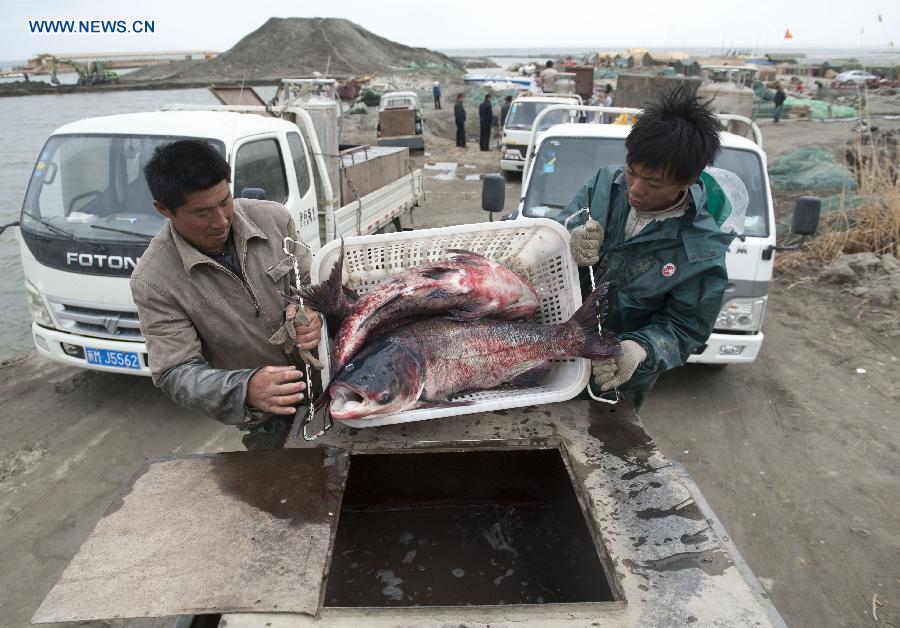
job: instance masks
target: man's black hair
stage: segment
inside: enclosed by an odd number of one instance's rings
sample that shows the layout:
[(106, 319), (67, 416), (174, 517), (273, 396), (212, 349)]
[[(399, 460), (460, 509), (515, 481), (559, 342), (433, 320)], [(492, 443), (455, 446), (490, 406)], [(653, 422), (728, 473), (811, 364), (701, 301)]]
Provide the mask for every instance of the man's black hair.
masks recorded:
[(554, 65), (552, 60), (548, 60), (545, 65), (545, 67), (550, 68)]
[(491, 94), (487, 93), (489, 94), (485, 94), (484, 102), (485, 100), (485, 102), (491, 99)]
[(721, 127), (710, 105), (711, 101), (698, 98), (688, 86), (679, 86), (662, 94), (658, 102), (645, 107), (626, 139), (627, 164), (636, 164), (661, 172), (676, 183), (693, 182), (704, 168), (713, 163), (720, 149), (719, 134)]
[(510, 95), (508, 95), (505, 97), (505, 101), (507, 102), (511, 102), (513, 99), (514, 98)]
[(462, 98), (464, 97), (464, 93), (457, 93), (457, 99)]
[(151, 159), (144, 168), (144, 175), (153, 198), (166, 208), (173, 212), (184, 204), (189, 194), (210, 188), (224, 180), (230, 183), (231, 177), (229, 165), (219, 151), (207, 141), (196, 139), (176, 141), (159, 146), (155, 149)]

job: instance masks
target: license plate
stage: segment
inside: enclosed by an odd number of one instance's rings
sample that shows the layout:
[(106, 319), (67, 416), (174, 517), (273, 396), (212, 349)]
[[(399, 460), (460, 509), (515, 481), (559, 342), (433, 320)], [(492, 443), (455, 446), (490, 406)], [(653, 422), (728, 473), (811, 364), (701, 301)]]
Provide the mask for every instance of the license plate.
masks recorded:
[(93, 365), (140, 370), (140, 365), (139, 354), (134, 352), (126, 352), (102, 349), (90, 348), (85, 348), (85, 357), (87, 362)]

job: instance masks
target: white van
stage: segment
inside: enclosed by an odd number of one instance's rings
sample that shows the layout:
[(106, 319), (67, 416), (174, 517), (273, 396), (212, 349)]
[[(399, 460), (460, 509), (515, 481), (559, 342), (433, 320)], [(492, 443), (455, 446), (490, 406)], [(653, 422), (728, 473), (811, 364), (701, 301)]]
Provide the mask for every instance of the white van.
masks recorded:
[[(526, 154), (531, 135), (532, 125), (539, 114), (548, 107), (554, 105), (569, 104), (582, 105), (580, 96), (572, 95), (538, 96), (525, 96), (517, 98), (512, 102), (501, 133), (501, 149), (500, 168), (505, 173), (522, 173)], [(569, 120), (572, 116), (561, 109), (542, 119), (540, 131), (549, 127)]]

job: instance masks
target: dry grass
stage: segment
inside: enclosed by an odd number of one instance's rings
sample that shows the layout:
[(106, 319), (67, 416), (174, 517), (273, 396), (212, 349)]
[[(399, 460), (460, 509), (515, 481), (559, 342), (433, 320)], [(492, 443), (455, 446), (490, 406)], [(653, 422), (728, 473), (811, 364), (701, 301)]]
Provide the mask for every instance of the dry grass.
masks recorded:
[(783, 268), (796, 266), (805, 261), (829, 262), (843, 254), (863, 252), (892, 253), (900, 258), (900, 178), (888, 148), (885, 154), (880, 153), (874, 140), (865, 145), (858, 141), (855, 150), (856, 172), (860, 189), (852, 195), (843, 192), (840, 209), (822, 216), (817, 235), (803, 250), (782, 253), (778, 258), (778, 265)]

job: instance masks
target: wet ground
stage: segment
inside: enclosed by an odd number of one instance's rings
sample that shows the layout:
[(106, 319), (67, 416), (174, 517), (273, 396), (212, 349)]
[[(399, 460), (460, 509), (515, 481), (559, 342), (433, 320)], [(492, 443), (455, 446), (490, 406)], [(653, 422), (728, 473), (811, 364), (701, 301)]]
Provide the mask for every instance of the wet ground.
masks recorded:
[[(718, 370), (688, 366), (663, 377), (641, 415), (665, 456), (684, 464), (790, 626), (897, 626), (900, 595), (897, 566), (900, 555), (900, 501), (900, 438), (897, 342), (868, 331), (865, 313), (846, 307), (841, 298), (815, 282), (784, 276), (773, 285), (761, 356), (754, 364)], [(3, 401), (0, 434), (0, 626), (28, 626), (28, 620), (121, 487), (148, 456), (240, 449), (240, 432), (180, 409), (161, 396), (148, 379), (86, 372), (52, 364), (31, 355), (0, 368), (0, 397)], [(427, 200), (414, 216), (416, 227), (469, 223), (488, 219), (480, 207), (480, 181), (466, 181), (460, 173), (481, 174), (497, 170), (498, 152), (481, 153), (474, 142), (462, 151), (449, 139), (431, 139), (419, 162), (459, 164), (451, 180), (438, 169), (426, 171)], [(107, 621), (102, 626), (165, 626), (171, 621)], [(515, 206), (518, 184), (507, 187), (507, 208)], [(873, 597), (878, 597), (876, 607), (880, 623), (872, 622)]]

